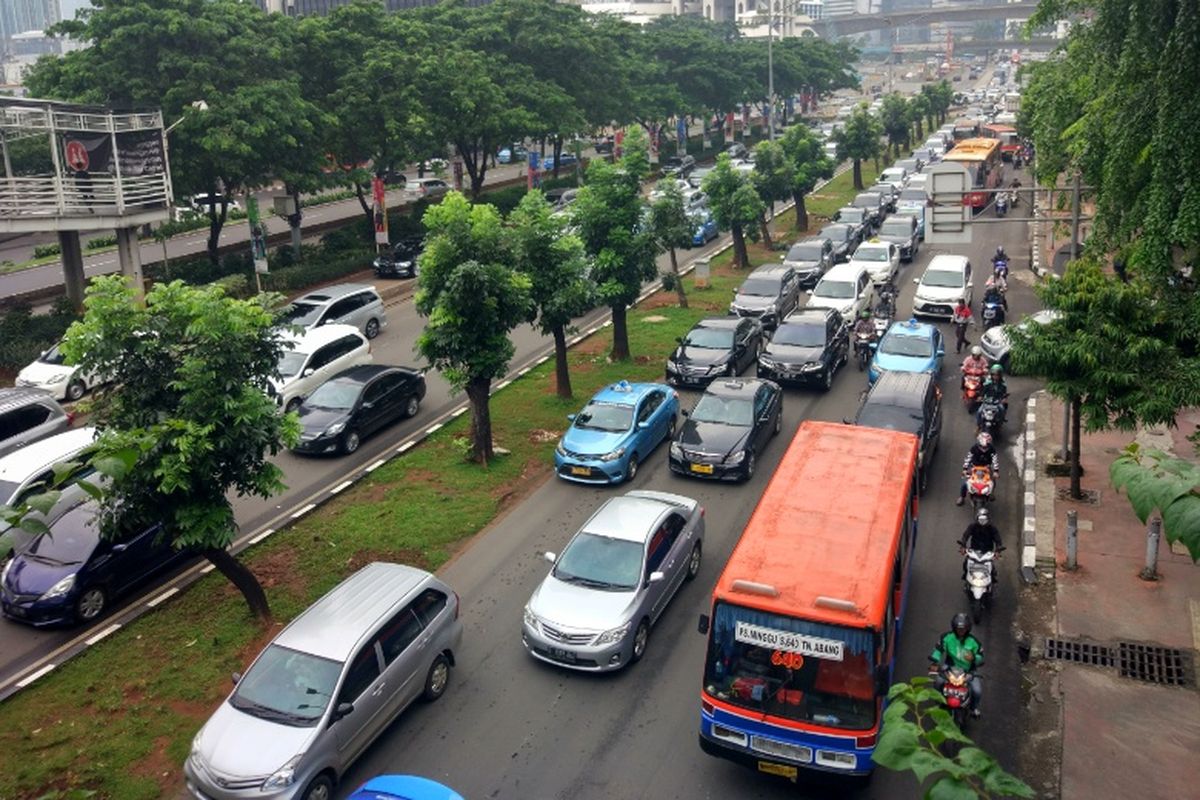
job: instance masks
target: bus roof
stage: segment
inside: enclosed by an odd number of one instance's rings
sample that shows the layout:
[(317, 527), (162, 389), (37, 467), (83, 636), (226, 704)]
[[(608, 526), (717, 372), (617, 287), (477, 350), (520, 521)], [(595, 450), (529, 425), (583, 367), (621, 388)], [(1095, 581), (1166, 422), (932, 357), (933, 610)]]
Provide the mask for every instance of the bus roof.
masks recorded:
[(962, 140), (955, 144), (954, 148), (943, 156), (943, 161), (955, 161), (966, 162), (985, 161), (999, 146), (999, 139), (985, 138), (971, 138)]
[[(917, 437), (902, 432), (805, 420), (788, 447), (716, 584), (713, 597), (766, 611), (855, 628), (880, 628), (892, 586), (893, 565), (907, 504), (913, 484), (917, 450)], [(773, 592), (747, 590), (747, 583), (773, 587)]]
[(989, 123), (982, 126), (981, 130), (988, 130), (1001, 133), (1016, 133), (1017, 131), (1015, 127), (1005, 124), (993, 123)]

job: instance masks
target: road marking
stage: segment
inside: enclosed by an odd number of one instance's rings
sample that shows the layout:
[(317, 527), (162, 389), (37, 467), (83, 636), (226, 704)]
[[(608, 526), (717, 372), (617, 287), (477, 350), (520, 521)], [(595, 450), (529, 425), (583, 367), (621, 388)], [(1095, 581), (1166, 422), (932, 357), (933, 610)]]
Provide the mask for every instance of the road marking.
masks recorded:
[(1027, 491), (1025, 494), (1024, 502), (1027, 507), (1035, 505), (1035, 493), (1031, 491)]
[(317, 507), (315, 503), (310, 503), (305, 506), (292, 514), (291, 516), (293, 519), (297, 519), (303, 516)]
[(377, 461), (366, 467), (366, 472), (368, 473), (372, 472), (385, 464), (385, 459), (381, 459)]
[(511, 380), (505, 380), (496, 385), (495, 390), (496, 391), (502, 390), (511, 384)]
[(451, 416), (455, 418), (459, 417), (467, 411), (467, 409), (465, 406), (457, 409), (453, 412)]
[(410, 440), (400, 445), (397, 449), (397, 453), (403, 453), (412, 448), (417, 444), (417, 440)]
[(15, 685), (19, 688), (23, 689), (56, 668), (57, 664), (50, 663), (33, 673), (18, 681)]
[(437, 423), (426, 430), (425, 436), (432, 435), (443, 427), (443, 423)]
[(201, 568), (200, 571), (201, 574), (206, 574), (211, 572), (215, 569), (215, 565), (210, 563)]
[(608, 327), (612, 325), (612, 320), (610, 319), (602, 323), (600, 327), (604, 328)]
[(333, 494), (337, 494), (349, 487), (353, 484), (353, 480), (347, 480), (332, 489), (331, 492)]
[(530, 372), (530, 367), (527, 366), (520, 369), (516, 374), (517, 377), (522, 377)]
[(147, 607), (153, 608), (165, 601), (179, 592), (179, 587), (171, 587), (153, 599), (147, 602)]
[(120, 623), (114, 623), (103, 630), (85, 640), (85, 644), (88, 646), (92, 646), (118, 630), (122, 627)]
[(249, 540), (248, 544), (252, 545), (260, 542), (270, 536), (275, 532), (273, 528), (268, 528)]
[(542, 357), (535, 363), (540, 366), (545, 363), (549, 360), (549, 356), (547, 355)]
[(1200, 600), (1194, 599), (1189, 599), (1190, 616), (1191, 618), (1194, 649), (1200, 650)]

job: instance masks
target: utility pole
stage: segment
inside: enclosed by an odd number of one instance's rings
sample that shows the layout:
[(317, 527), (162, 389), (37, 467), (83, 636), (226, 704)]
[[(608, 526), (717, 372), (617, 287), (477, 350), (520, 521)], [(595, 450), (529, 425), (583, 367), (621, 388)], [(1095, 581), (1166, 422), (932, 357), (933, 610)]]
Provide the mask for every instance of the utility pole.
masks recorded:
[(768, 27), (768, 140), (772, 142), (775, 140), (774, 101), (775, 103), (773, 64), (773, 36), (774, 18), (770, 11), (770, 7), (768, 4), (768, 15), (767, 19)]

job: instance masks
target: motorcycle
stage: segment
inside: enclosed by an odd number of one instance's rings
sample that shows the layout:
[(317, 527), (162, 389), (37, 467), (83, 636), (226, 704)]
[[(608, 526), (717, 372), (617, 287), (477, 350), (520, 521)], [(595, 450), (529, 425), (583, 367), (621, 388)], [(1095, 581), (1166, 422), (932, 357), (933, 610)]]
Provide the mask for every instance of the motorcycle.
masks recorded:
[(1004, 324), (1005, 318), (1003, 306), (999, 299), (992, 299), (983, 301), (980, 314), (984, 330), (1000, 325)]
[(980, 400), (983, 381), (983, 374), (969, 372), (964, 373), (962, 387), (962, 397), (964, 406), (969, 413), (974, 413), (977, 409)]
[(958, 666), (944, 667), (938, 674), (941, 692), (953, 719), (960, 730), (965, 731), (966, 723), (970, 715), (971, 698), (970, 683), (972, 675)]
[(968, 495), (971, 501), (972, 511), (972, 517), (976, 514), (978, 510), (993, 499), (994, 481), (991, 470), (989, 466), (972, 466), (966, 476)]
[(1005, 217), (1008, 211), (1010, 202), (1007, 192), (1002, 192), (997, 195), (995, 202), (995, 211), (997, 217)]
[(874, 335), (863, 332), (857, 332), (855, 335), (854, 347), (859, 371), (864, 371), (871, 360), (872, 354), (871, 344), (875, 341), (876, 337)]
[(986, 432), (992, 436), (994, 440), (998, 440), (1004, 420), (1004, 407), (1001, 403), (993, 399), (985, 399), (979, 407), (977, 413), (977, 427), (979, 432)]
[(965, 557), (965, 590), (968, 596), (972, 618), (976, 625), (980, 622), (984, 607), (990, 605), (994, 587), (993, 561), (998, 557), (998, 551), (986, 552), (968, 549), (964, 551)]
[(1007, 282), (1008, 274), (1008, 260), (1002, 258), (994, 261), (994, 277), (1002, 278)]

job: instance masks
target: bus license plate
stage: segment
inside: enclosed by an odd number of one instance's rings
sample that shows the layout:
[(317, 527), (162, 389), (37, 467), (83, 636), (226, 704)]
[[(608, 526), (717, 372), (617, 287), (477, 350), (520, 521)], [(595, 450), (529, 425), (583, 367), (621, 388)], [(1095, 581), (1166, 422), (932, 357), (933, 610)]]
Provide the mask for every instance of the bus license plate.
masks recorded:
[(714, 468), (711, 464), (691, 464), (691, 470), (696, 473), (707, 474), (713, 474)]
[(591, 476), (591, 468), (587, 467), (571, 466), (571, 474), (581, 476)]
[(758, 763), (758, 769), (762, 772), (787, 778), (795, 782), (798, 777), (798, 767), (780, 764), (760, 760)]

